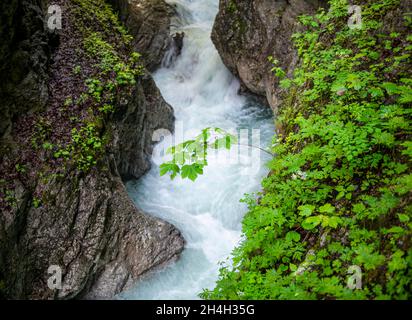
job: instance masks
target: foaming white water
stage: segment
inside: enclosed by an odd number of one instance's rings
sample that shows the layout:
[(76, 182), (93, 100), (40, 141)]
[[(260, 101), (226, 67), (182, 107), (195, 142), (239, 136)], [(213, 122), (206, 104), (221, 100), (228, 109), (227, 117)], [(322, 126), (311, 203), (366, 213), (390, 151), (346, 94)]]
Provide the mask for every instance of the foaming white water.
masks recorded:
[[(239, 200), (247, 193), (258, 191), (262, 177), (267, 173), (264, 164), (268, 159), (268, 155), (255, 148), (242, 147), (240, 159), (250, 161), (220, 161), (229, 151), (221, 151), (216, 155), (212, 155), (203, 175), (194, 182), (177, 178), (172, 182), (168, 176), (160, 177), (157, 163), (161, 162), (161, 150), (170, 145), (171, 141), (165, 141), (156, 146), (154, 154), (154, 164), (150, 172), (138, 181), (127, 183), (128, 192), (138, 207), (149, 214), (165, 219), (175, 225), (183, 234), (187, 242), (184, 252), (179, 260), (163, 269), (152, 273), (137, 283), (134, 288), (118, 296), (124, 299), (196, 299), (203, 288), (213, 288), (218, 275), (219, 263), (227, 258), (240, 239), (241, 231), (241, 220), (247, 209)], [(213, 126), (229, 130), (248, 129), (251, 136), (253, 128), (260, 130), (260, 147), (268, 146), (273, 132), (273, 128), (270, 111), (238, 95), (239, 83), (227, 70), (222, 63), (210, 39), (211, 28), (218, 9), (218, 0), (176, 0), (168, 2), (176, 4), (185, 24), (176, 29), (185, 33), (183, 52), (172, 67), (159, 69), (154, 76), (156, 82), (167, 102), (173, 106), (176, 118), (175, 143), (188, 139), (205, 127)], [(257, 140), (248, 140), (245, 144), (259, 144)], [(185, 134), (178, 134), (183, 130)]]

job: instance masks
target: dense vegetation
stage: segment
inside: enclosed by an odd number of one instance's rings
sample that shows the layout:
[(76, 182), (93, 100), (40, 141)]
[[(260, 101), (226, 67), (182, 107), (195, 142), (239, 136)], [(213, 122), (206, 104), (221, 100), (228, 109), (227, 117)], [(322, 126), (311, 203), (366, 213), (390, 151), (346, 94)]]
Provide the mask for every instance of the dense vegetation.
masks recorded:
[[(278, 133), (274, 139), (273, 153), (277, 155), (269, 164), (271, 173), (262, 183), (264, 190), (257, 197), (247, 196), (249, 211), (243, 221), (243, 242), (233, 251), (233, 262), (222, 266), (216, 288), (212, 291), (206, 290), (200, 296), (210, 299), (410, 299), (412, 295), (412, 251), (411, 247), (412, 219), (411, 190), (412, 186), (411, 163), (412, 154), (411, 125), (412, 80), (410, 76), (412, 44), (412, 17), (406, 13), (401, 19), (401, 25), (392, 30), (394, 15), (384, 18), (400, 4), (398, 0), (362, 1), (362, 28), (349, 28), (348, 23), (348, 2), (341, 0), (330, 0), (330, 11), (321, 10), (315, 17), (306, 16), (299, 19), (306, 27), (304, 32), (295, 35), (294, 40), (302, 62), (290, 80), (275, 64), (274, 70), (285, 90), (284, 102), (276, 121)], [(350, 266), (359, 266), (362, 272), (362, 289), (352, 289), (347, 286), (348, 278), (355, 269)]]
[(47, 186), (50, 181), (66, 178), (72, 170), (85, 174), (95, 167), (105, 152), (107, 144), (111, 139), (107, 124), (118, 107), (122, 107), (124, 98), (130, 96), (138, 78), (145, 71), (140, 62), (140, 54), (133, 52), (131, 44), (132, 37), (128, 34), (111, 7), (103, 0), (74, 0), (72, 1), (61, 1), (60, 5), (65, 5), (63, 20), (66, 24), (60, 36), (61, 49), (55, 63), (51, 68), (50, 96), (47, 110), (23, 116), (15, 125), (13, 136), (16, 144), (2, 145), (0, 167), (2, 174), (0, 181), (0, 210), (11, 210), (17, 207), (18, 181), (34, 193), (32, 205), (37, 207), (47, 202)]

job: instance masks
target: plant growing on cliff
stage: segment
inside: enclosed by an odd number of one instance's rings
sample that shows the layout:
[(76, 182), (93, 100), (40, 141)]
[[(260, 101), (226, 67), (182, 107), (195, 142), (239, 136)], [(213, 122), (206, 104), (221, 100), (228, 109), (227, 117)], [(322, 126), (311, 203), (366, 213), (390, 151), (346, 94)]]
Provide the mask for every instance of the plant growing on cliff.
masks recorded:
[(88, 123), (79, 129), (75, 128), (72, 129), (72, 141), (64, 148), (60, 148), (54, 153), (54, 157), (59, 158), (63, 158), (67, 161), (70, 160), (74, 162), (79, 170), (83, 172), (89, 171), (91, 167), (96, 166), (98, 155), (102, 152), (104, 145), (104, 139), (101, 138), (95, 123)]
[[(257, 201), (248, 200), (249, 210), (243, 221), (244, 241), (233, 251), (233, 266), (222, 266), (215, 290), (204, 290), (200, 297), (210, 299), (410, 299), (412, 280), (412, 207), (410, 203), (412, 186), (411, 99), (410, 57), (412, 49), (409, 23), (405, 18), (405, 25), (390, 33), (384, 31), (382, 18), (400, 4), (396, 0), (362, 1), (363, 29), (350, 29), (347, 24), (348, 1), (331, 0), (329, 12), (321, 10), (316, 16), (300, 18), (308, 30), (293, 36), (302, 63), (288, 82), (288, 89), (277, 120), (277, 127), (282, 129), (273, 151), (277, 155), (269, 164), (272, 173), (262, 183), (264, 190)], [(362, 289), (352, 289), (347, 285), (348, 271), (355, 264), (362, 270)]]
[[(82, 93), (75, 103), (89, 108), (89, 117), (81, 122), (80, 128), (74, 127), (71, 132), (71, 141), (67, 144), (58, 148), (54, 153), (55, 158), (74, 163), (78, 170), (86, 172), (96, 165), (98, 159), (103, 153), (105, 142), (109, 138), (100, 136), (104, 131), (103, 126), (107, 117), (115, 111), (116, 100), (119, 99), (119, 94), (131, 94), (138, 77), (144, 74), (144, 68), (141, 63), (139, 53), (135, 52), (124, 54), (125, 48), (119, 48), (119, 43), (126, 46), (130, 41), (130, 37), (121, 25), (109, 6), (98, 1), (84, 0), (75, 0), (76, 6), (74, 11), (84, 23), (79, 24), (80, 31), (84, 34), (83, 49), (88, 58), (97, 63), (93, 67), (100, 72), (84, 81), (88, 91)], [(101, 31), (92, 32), (87, 26), (86, 17), (101, 27)], [(114, 33), (107, 29), (106, 23), (110, 23), (119, 34)], [(81, 66), (75, 66), (74, 74), (80, 74)], [(72, 117), (74, 123), (78, 124), (78, 118)], [(126, 52), (131, 51), (127, 48)], [(69, 97), (71, 102), (73, 98)]]
[(279, 61), (272, 56), (269, 56), (268, 58), (269, 62), (274, 66), (271, 68), (271, 72), (273, 72), (278, 78), (283, 79), (286, 75), (285, 71), (280, 67), (279, 66)]

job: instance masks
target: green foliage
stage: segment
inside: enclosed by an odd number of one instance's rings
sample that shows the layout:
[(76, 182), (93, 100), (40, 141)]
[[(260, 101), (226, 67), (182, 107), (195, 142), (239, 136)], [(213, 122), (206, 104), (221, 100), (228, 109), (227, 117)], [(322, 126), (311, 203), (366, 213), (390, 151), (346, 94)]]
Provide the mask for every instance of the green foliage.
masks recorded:
[(91, 167), (96, 166), (98, 155), (103, 151), (104, 141), (100, 136), (97, 125), (94, 123), (88, 123), (79, 129), (75, 128), (72, 129), (72, 141), (64, 148), (58, 149), (54, 154), (54, 158), (62, 158), (68, 161), (74, 161), (78, 169), (83, 172), (89, 171)]
[(41, 205), (41, 199), (34, 197), (33, 196), (32, 203), (33, 207), (35, 208), (39, 208)]
[(76, 76), (77, 75), (81, 73), (81, 66), (77, 65), (73, 68), (73, 72)]
[(94, 123), (89, 123), (84, 127), (79, 130), (75, 128), (72, 131), (72, 145), (74, 153), (72, 153), (77, 165), (79, 170), (84, 171), (88, 171), (92, 166), (96, 165), (96, 161), (97, 155), (102, 149), (103, 145), (103, 140), (101, 139), (96, 126)]
[(115, 111), (115, 107), (112, 105), (108, 104), (104, 104), (103, 106), (98, 109), (101, 113), (106, 114), (110, 114), (114, 112)]
[[(411, 164), (412, 152), (411, 100), (410, 55), (412, 51), (410, 29), (399, 28), (388, 33), (382, 29), (382, 17), (399, 5), (399, 0), (362, 1), (363, 25), (362, 29), (349, 29), (348, 24), (348, 2), (343, 0), (331, 0), (329, 12), (321, 10), (316, 16), (300, 18), (307, 30), (293, 36), (302, 64), (295, 70), (293, 78), (281, 80), (287, 91), (277, 121), (277, 127), (282, 128), (273, 151), (276, 156), (269, 164), (272, 173), (261, 182), (264, 189), (256, 201), (247, 200), (249, 211), (243, 221), (244, 241), (233, 251), (233, 265), (222, 266), (216, 288), (204, 291), (200, 296), (209, 299), (412, 299), (412, 269), (411, 230), (412, 207), (410, 203), (412, 186)], [(347, 287), (348, 271), (351, 265), (358, 265), (362, 271), (362, 290), (352, 290)], [(278, 76), (285, 76), (275, 66), (273, 71)]]
[(54, 146), (53, 145), (53, 144), (49, 142), (44, 142), (42, 146), (44, 150), (52, 150)]
[[(130, 95), (138, 77), (144, 74), (144, 68), (140, 61), (141, 55), (135, 52), (126, 55), (125, 52), (130, 52), (129, 48), (122, 47), (129, 44), (131, 39), (111, 8), (101, 0), (74, 0), (76, 17), (83, 22), (77, 25), (84, 35), (83, 44), (85, 53), (91, 60), (97, 62), (94, 66), (98, 72), (94, 77), (86, 79), (85, 84), (88, 91), (82, 93), (75, 103), (82, 106), (88, 106), (90, 118), (83, 120), (80, 128), (75, 127), (71, 130), (71, 142), (58, 147), (53, 154), (55, 158), (74, 163), (78, 170), (86, 172), (96, 165), (98, 158), (103, 152), (105, 140), (102, 136), (103, 131), (100, 124), (105, 122), (106, 118), (115, 111), (115, 106), (118, 102), (120, 91)], [(68, 106), (73, 104), (73, 99), (69, 96), (63, 105)], [(73, 73), (78, 75), (81, 71), (81, 66), (75, 66)], [(54, 145), (44, 144), (44, 149), (52, 150)], [(71, 117), (72, 122), (78, 125), (80, 120), (75, 117)], [(89, 27), (92, 20), (94, 27)], [(45, 137), (41, 140), (45, 142)]]
[(16, 207), (17, 203), (17, 202), (14, 191), (9, 189), (6, 189), (2, 188), (2, 192), (4, 195), (4, 201), (6, 202), (8, 206), (12, 207)]
[(26, 169), (24, 165), (17, 163), (15, 166), (16, 172), (21, 173), (25, 173), (26, 171)]
[(73, 0), (72, 2), (76, 5), (75, 9), (77, 16), (85, 22), (78, 24), (83, 28), (86, 33), (91, 31), (89, 26), (94, 26), (93, 30), (97, 27), (102, 29), (102, 33), (111, 33), (116, 36), (119, 37), (118, 41), (127, 45), (131, 42), (132, 38), (124, 27), (120, 22), (118, 17), (113, 10), (111, 6), (104, 1), (100, 0)]
[(279, 62), (279, 61), (271, 56), (269, 56), (268, 59), (270, 63), (272, 63), (273, 66), (271, 70), (278, 78), (283, 79), (286, 75), (285, 71), (281, 68), (278, 66)]
[(123, 61), (116, 51), (116, 50), (111, 44), (104, 40), (101, 34), (95, 32), (89, 34), (84, 40), (86, 52), (93, 57), (97, 58), (99, 62), (97, 66), (101, 69), (103, 75), (115, 72), (116, 76), (114, 85), (110, 83), (105, 86), (107, 87), (100, 86), (101, 79), (88, 79), (91, 84), (95, 83), (91, 90), (95, 91), (100, 88), (100, 92), (105, 89), (111, 91), (117, 86), (134, 85), (136, 82), (136, 77), (140, 76), (144, 74), (144, 67), (141, 65), (140, 60), (141, 55), (136, 52), (132, 53), (127, 61)]
[(33, 148), (36, 149), (44, 143), (44, 141), (47, 141), (51, 135), (52, 131), (52, 126), (50, 122), (42, 117), (41, 117), (36, 124), (35, 132), (31, 139), (31, 143)]
[(73, 103), (73, 99), (70, 97), (68, 98), (64, 101), (64, 106), (67, 107), (72, 105)]
[(91, 56), (98, 59), (99, 63), (96, 65), (101, 71), (98, 78), (90, 78), (86, 80), (86, 85), (88, 89), (87, 95), (81, 98), (78, 102), (85, 103), (90, 96), (96, 105), (98, 110), (105, 116), (114, 112), (115, 94), (121, 88), (125, 89), (133, 87), (136, 83), (136, 78), (144, 74), (144, 68), (140, 62), (141, 55), (133, 51), (126, 60), (120, 56), (112, 45), (103, 39), (103, 35), (95, 32), (89, 34), (84, 40), (85, 51)]
[(101, 85), (101, 81), (97, 79), (88, 79), (86, 80), (86, 84), (88, 87), (88, 94), (92, 96), (97, 102), (100, 102), (101, 101), (101, 97), (103, 90), (103, 86)]
[(228, 6), (228, 12), (232, 14), (235, 14), (238, 10), (236, 4), (233, 0), (230, 0)]
[(184, 142), (175, 146), (170, 147), (166, 152), (172, 156), (173, 159), (160, 165), (160, 175), (170, 174), (171, 179), (174, 179), (179, 173), (182, 179), (188, 178), (193, 181), (195, 181), (199, 175), (203, 175), (203, 169), (207, 164), (208, 149), (230, 149), (232, 145), (237, 144), (237, 137), (219, 128), (204, 128), (201, 133), (193, 139)]

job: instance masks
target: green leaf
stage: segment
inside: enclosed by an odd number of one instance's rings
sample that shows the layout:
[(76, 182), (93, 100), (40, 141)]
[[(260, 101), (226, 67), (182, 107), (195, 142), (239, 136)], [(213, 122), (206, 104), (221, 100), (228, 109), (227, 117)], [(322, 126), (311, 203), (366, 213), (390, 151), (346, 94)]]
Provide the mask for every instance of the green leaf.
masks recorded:
[(312, 216), (314, 217), (310, 217), (306, 218), (302, 224), (302, 227), (307, 230), (311, 230), (315, 228), (317, 226), (322, 222), (322, 217), (320, 216)]
[(305, 205), (298, 207), (299, 213), (299, 215), (307, 217), (311, 215), (313, 212), (315, 208), (315, 206), (311, 205)]
[(180, 170), (179, 166), (173, 163), (167, 162), (169, 163), (164, 163), (159, 166), (160, 172), (160, 176), (162, 176), (168, 173), (170, 173), (172, 181), (180, 171)]
[(328, 203), (320, 207), (319, 208), (319, 212), (324, 213), (328, 213), (330, 214), (334, 212), (335, 210), (335, 208), (329, 203)]
[(188, 178), (193, 181), (195, 181), (198, 175), (203, 173), (203, 171), (199, 169), (197, 164), (194, 164), (190, 165), (184, 165), (181, 170), (181, 176), (184, 180), (184, 178)]
[(337, 228), (339, 223), (341, 223), (342, 220), (338, 217), (334, 216), (335, 217), (330, 217), (328, 223), (329, 226), (333, 228)]
[(353, 205), (353, 212), (357, 214), (359, 214), (363, 213), (366, 209), (365, 205), (362, 203), (357, 203)]
[(286, 240), (290, 241), (297, 242), (299, 241), (301, 237), (299, 233), (294, 231), (291, 231), (286, 234)]
[(408, 215), (404, 214), (398, 214), (398, 215), (400, 222), (405, 223), (409, 221), (410, 219)]
[(347, 91), (345, 90), (348, 88), (346, 88), (344, 83), (337, 82), (335, 83), (331, 86), (331, 90), (336, 93), (341, 92)]
[(374, 142), (381, 145), (385, 145), (389, 147), (393, 146), (394, 142), (395, 142), (395, 138), (391, 133), (385, 132), (374, 133)]
[(392, 255), (392, 259), (391, 260), (388, 264), (388, 268), (389, 272), (393, 272), (399, 270), (406, 269), (408, 266), (407, 261), (403, 258), (402, 257), (404, 254), (404, 252), (400, 250), (398, 250)]
[(388, 82), (386, 82), (382, 84), (382, 87), (386, 90), (389, 95), (398, 94), (399, 92), (399, 88), (397, 84)]
[(364, 266), (366, 270), (370, 270), (375, 269), (379, 266), (383, 264), (385, 261), (385, 257), (382, 255), (373, 251), (373, 248), (365, 244), (361, 244), (355, 251), (357, 254), (357, 256), (354, 261), (356, 264), (360, 264)]
[(380, 88), (376, 87), (373, 87), (369, 89), (369, 93), (373, 96), (371, 97), (381, 97), (383, 96), (383, 92)]
[(403, 228), (398, 226), (395, 226), (387, 230), (388, 233), (401, 233), (405, 232), (405, 228), (404, 230)]

